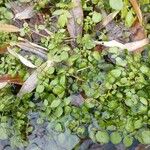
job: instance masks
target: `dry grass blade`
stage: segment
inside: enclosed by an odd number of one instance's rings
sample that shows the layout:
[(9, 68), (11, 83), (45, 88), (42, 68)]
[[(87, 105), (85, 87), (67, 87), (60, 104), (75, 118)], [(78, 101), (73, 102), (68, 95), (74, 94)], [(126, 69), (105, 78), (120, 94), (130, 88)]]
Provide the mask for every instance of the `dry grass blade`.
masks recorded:
[(130, 2), (132, 5), (137, 16), (141, 25), (142, 25), (143, 19), (141, 10), (138, 4), (137, 0), (130, 0)]
[(7, 49), (9, 53), (13, 55), (13, 56), (17, 58), (25, 65), (30, 68), (35, 68), (37, 67), (28, 60), (19, 54), (18, 54), (10, 48), (8, 47)]
[(47, 61), (45, 65), (45, 63), (35, 70), (25, 82), (21, 88), (18, 94), (16, 95), (19, 97), (21, 97), (25, 94), (30, 93), (36, 88), (38, 80), (38, 74), (47, 68), (47, 69), (54, 64), (53, 63), (52, 61)]
[(17, 27), (13, 25), (5, 24), (0, 23), (0, 32), (11, 32), (9, 33), (14, 32), (20, 32), (20, 29)]
[(144, 47), (145, 45), (149, 44), (149, 39), (147, 38), (142, 40), (129, 43), (126, 43), (125, 45), (126, 49), (128, 49), (130, 51), (136, 51), (140, 48)]
[(67, 27), (69, 33), (71, 37), (71, 38), (75, 39), (77, 36), (82, 35), (83, 21), (83, 11), (81, 3), (81, 0), (72, 0), (72, 1), (74, 5), (74, 6), (70, 11), (71, 17), (68, 22)]
[(104, 27), (114, 19), (119, 12), (120, 11), (116, 11), (112, 13), (111, 13), (105, 18), (103, 19), (102, 23), (103, 27)]
[(98, 45), (102, 45), (108, 47), (117, 47), (122, 49), (126, 49), (125, 45), (121, 43), (114, 40), (110, 41), (95, 41), (95, 44)]
[(95, 41), (95, 44), (98, 45), (102, 45), (108, 47), (117, 47), (121, 49), (122, 50), (126, 49), (130, 51), (135, 51), (140, 48), (144, 47), (145, 45), (149, 44), (149, 39), (147, 38), (139, 41), (137, 41), (124, 44), (121, 43), (116, 41), (115, 40), (106, 42), (104, 41), (100, 42), (102, 41)]
[(23, 11), (16, 14), (14, 19), (20, 19), (18, 20), (28, 19), (32, 18), (34, 15), (34, 7), (32, 6), (28, 6), (30, 7), (25, 8)]

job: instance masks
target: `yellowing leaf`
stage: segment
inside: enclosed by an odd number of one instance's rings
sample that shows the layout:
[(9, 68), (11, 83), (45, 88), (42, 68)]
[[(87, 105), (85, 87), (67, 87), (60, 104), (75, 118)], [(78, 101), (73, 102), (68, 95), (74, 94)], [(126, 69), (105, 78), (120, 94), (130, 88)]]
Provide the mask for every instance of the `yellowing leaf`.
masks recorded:
[(0, 32), (20, 32), (20, 29), (17, 27), (13, 25), (5, 24), (0, 23)]

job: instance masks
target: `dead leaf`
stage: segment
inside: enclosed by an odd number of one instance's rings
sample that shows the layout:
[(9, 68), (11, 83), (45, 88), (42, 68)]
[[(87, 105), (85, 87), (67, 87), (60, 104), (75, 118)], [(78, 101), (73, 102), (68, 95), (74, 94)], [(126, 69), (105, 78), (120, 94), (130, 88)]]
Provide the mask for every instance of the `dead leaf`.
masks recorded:
[(130, 4), (131, 3), (138, 18), (140, 24), (142, 25), (143, 19), (141, 10), (138, 4), (137, 0), (130, 0)]
[(34, 7), (32, 6), (30, 6), (26, 8), (22, 11), (16, 14), (15, 13), (15, 18), (13, 19), (20, 19), (18, 20), (28, 19), (32, 18), (34, 15)]
[[(21, 85), (23, 84), (23, 81), (20, 76), (16, 75), (18, 76), (13, 77), (10, 75), (7, 74), (5, 75), (0, 76), (0, 83), (2, 83), (5, 85), (7, 83), (11, 83)], [(1, 84), (1, 85), (2, 85), (3, 84)]]
[[(81, 3), (81, 0), (72, 0), (72, 1), (74, 5), (74, 7), (70, 10), (71, 18), (69, 18), (67, 26), (68, 31), (71, 37), (72, 38), (73, 38), (75, 42), (75, 40), (77, 36), (82, 35), (83, 25), (83, 11)], [(73, 42), (72, 45), (73, 46), (74, 46)]]
[(149, 44), (149, 39), (148, 38), (141, 40), (137, 41), (124, 44), (121, 43), (114, 40), (110, 41), (105, 41), (107, 42), (103, 41), (95, 41), (95, 44), (98, 45), (102, 45), (108, 47), (117, 47), (121, 49), (121, 50), (125, 50), (126, 49), (130, 51), (135, 51), (140, 48), (144, 47), (145, 45)]
[(133, 42), (127, 43), (125, 45), (127, 50), (128, 49), (130, 51), (136, 51), (141, 48), (142, 48), (148, 44), (149, 44), (149, 40), (150, 39), (146, 38), (145, 39)]
[(35, 54), (41, 57), (46, 60), (47, 60), (47, 50), (48, 52), (47, 48), (45, 48), (34, 43), (32, 43), (25, 39), (19, 37), (18, 40), (21, 41), (15, 44), (15, 45), (22, 49), (23, 50), (34, 53)]
[(120, 11), (115, 11), (111, 13), (109, 15), (103, 19), (102, 23), (103, 27), (104, 27), (114, 19), (119, 12)]
[(21, 97), (25, 94), (30, 93), (36, 88), (38, 80), (38, 77), (39, 73), (46, 69), (47, 69), (54, 64), (53, 63), (52, 61), (47, 61), (47, 62), (43, 64), (32, 73), (29, 78), (25, 81), (18, 94), (16, 95), (19, 97)]
[(20, 32), (20, 29), (17, 27), (13, 25), (5, 24), (0, 23), (0, 32)]
[(35, 68), (37, 67), (28, 60), (19, 54), (14, 51), (9, 47), (7, 49), (10, 54), (17, 58), (25, 65), (30, 68)]
[[(140, 25), (142, 24), (139, 23), (139, 20), (136, 20), (130, 30), (131, 35), (130, 36), (131, 41), (138, 41), (146, 38), (146, 35), (144, 27)], [(139, 49), (137, 49), (136, 52), (141, 52), (145, 49), (141, 48)]]
[(10, 45), (5, 45), (1, 47), (0, 45), (0, 54), (2, 54), (6, 52), (7, 51), (7, 47)]

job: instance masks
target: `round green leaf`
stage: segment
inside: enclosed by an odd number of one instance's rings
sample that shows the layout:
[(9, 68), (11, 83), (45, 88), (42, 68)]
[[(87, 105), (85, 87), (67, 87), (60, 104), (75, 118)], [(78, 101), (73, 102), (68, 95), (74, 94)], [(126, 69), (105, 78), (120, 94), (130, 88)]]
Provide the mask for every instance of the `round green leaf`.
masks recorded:
[(44, 91), (44, 86), (42, 85), (38, 85), (36, 89), (36, 92), (41, 93)]
[(109, 0), (110, 7), (116, 10), (121, 10), (123, 7), (123, 1), (121, 0)]
[(119, 144), (120, 143), (122, 139), (121, 135), (117, 132), (113, 132), (112, 134), (111, 132), (110, 139), (113, 144)]
[(93, 13), (92, 20), (94, 23), (97, 23), (101, 21), (102, 19), (102, 15), (99, 13), (94, 11)]
[(150, 131), (148, 130), (146, 130), (142, 132), (142, 136), (143, 144), (150, 144)]
[(126, 147), (130, 147), (131, 146), (133, 142), (133, 138), (129, 136), (126, 136), (123, 140), (123, 142), (125, 146)]
[(98, 131), (96, 134), (96, 140), (101, 143), (104, 144), (108, 143), (109, 141), (109, 134), (107, 132), (103, 131)]

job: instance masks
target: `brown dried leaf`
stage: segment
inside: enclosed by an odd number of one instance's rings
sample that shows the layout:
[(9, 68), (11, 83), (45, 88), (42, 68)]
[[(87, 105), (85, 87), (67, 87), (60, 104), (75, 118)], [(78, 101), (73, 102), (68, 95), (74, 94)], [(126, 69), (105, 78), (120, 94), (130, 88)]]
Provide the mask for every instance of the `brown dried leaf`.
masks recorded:
[(140, 24), (142, 25), (143, 19), (141, 10), (138, 4), (137, 0), (130, 0), (130, 4), (131, 3), (138, 18)]
[[(130, 30), (131, 35), (130, 36), (131, 41), (138, 41), (146, 38), (146, 34), (143, 26), (141, 26), (141, 23), (140, 25), (139, 20), (136, 20)], [(137, 49), (136, 52), (141, 52), (145, 49), (141, 48), (139, 49)]]
[(6, 75), (8, 74), (0, 76), (0, 83), (11, 83), (21, 85), (23, 84), (23, 81), (20, 76), (16, 75), (18, 76), (13, 77), (10, 75)]
[(69, 33), (71, 37), (71, 38), (75, 39), (77, 36), (82, 35), (83, 21), (83, 11), (81, 3), (81, 0), (72, 0), (72, 1), (74, 5), (74, 6), (70, 11), (71, 17), (68, 22), (67, 27)]
[(0, 32), (20, 32), (20, 29), (17, 27), (13, 25), (5, 24), (0, 23)]
[(10, 45), (5, 45), (1, 47), (0, 45), (0, 54), (2, 54), (6, 52), (7, 52), (7, 47)]

